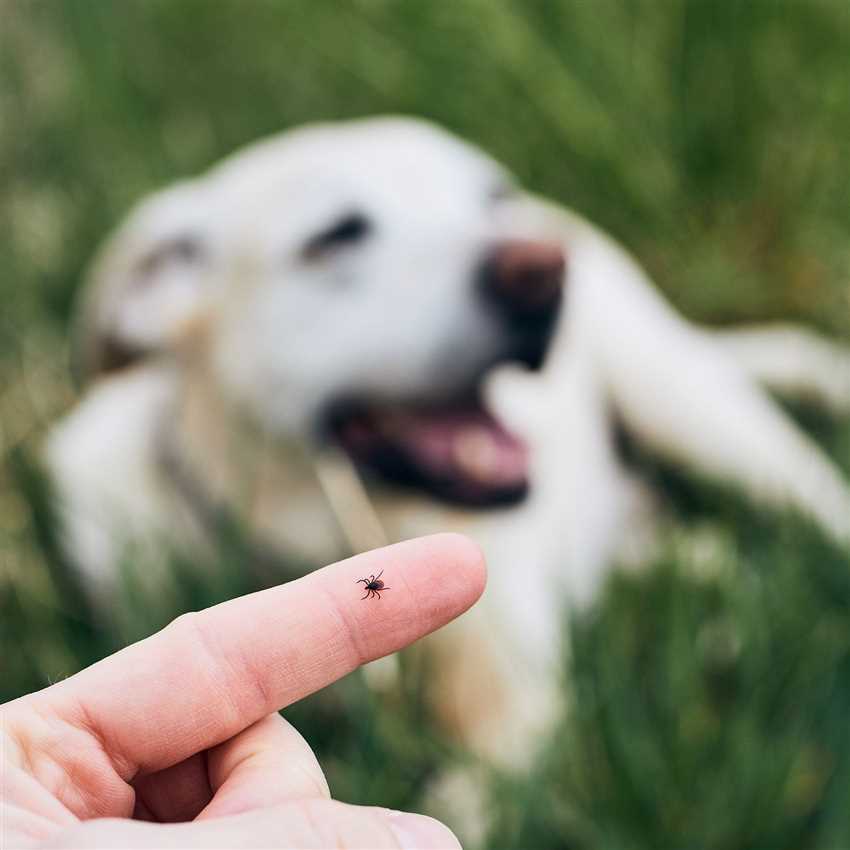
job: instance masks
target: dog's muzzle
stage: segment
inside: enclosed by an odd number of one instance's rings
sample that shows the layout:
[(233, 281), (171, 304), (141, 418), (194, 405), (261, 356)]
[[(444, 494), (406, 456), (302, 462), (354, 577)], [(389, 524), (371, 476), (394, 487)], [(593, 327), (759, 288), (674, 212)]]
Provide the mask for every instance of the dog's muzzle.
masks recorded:
[[(335, 404), (327, 419), (329, 434), (343, 447), (358, 466), (370, 469), (388, 481), (422, 490), (445, 501), (482, 508), (513, 504), (524, 498), (529, 488), (529, 452), (523, 441), (502, 425), (482, 402), (479, 392), (484, 373), (477, 376), (477, 385), (460, 397), (440, 404), (344, 402)], [(479, 266), (476, 283), (483, 301), (499, 322), (503, 341), (489, 366), (518, 361), (537, 369), (543, 362), (562, 302), (566, 264), (563, 249), (558, 243), (512, 240), (494, 244)]]

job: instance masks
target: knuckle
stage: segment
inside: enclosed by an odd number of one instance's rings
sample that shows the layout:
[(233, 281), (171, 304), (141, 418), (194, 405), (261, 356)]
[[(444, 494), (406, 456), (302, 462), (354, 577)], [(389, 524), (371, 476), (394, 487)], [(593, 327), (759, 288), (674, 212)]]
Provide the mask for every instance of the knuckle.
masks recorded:
[(234, 727), (238, 726), (243, 713), (239, 698), (244, 689), (238, 686), (242, 684), (232, 668), (228, 655), (218, 644), (216, 637), (206, 625), (206, 621), (201, 612), (187, 612), (174, 619), (160, 634), (167, 643), (172, 644), (178, 649), (176, 655), (191, 658), (193, 671), (204, 676), (208, 684), (207, 692), (212, 695), (218, 705), (221, 715), (227, 718)]

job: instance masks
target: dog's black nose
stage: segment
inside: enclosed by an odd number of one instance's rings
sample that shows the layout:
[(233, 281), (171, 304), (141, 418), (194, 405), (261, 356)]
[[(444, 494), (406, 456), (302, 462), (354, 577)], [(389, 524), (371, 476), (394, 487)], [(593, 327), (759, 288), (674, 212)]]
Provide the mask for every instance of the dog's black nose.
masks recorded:
[(556, 242), (523, 240), (510, 240), (498, 243), (488, 254), (481, 269), (480, 283), (484, 296), (510, 319), (522, 322), (545, 319), (556, 312), (561, 300), (566, 267), (566, 259), (562, 245)]

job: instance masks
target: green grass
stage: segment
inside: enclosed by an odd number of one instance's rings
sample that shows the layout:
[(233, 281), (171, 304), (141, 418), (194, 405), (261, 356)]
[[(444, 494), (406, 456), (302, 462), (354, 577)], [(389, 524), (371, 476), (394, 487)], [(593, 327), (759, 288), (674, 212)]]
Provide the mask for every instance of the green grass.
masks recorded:
[[(174, 593), (154, 597), (136, 588), (134, 602), (108, 624), (92, 619), (52, 541), (54, 525), (33, 460), (43, 430), (74, 398), (66, 364), (66, 331), (74, 296), (96, 244), (136, 198), (159, 185), (206, 167), (240, 143), (306, 121), (396, 111), (431, 117), (496, 154), (530, 187), (582, 211), (631, 247), (675, 304), (691, 317), (712, 323), (767, 318), (796, 318), (844, 339), (850, 336), (850, 7), (844, 0), (352, 0), (121, 0), (0, 0), (0, 692), (2, 700), (55, 681), (190, 607), (201, 607), (269, 580), (246, 571), (239, 533), (224, 528), (215, 564), (176, 564)], [(647, 470), (664, 488), (679, 519), (665, 556), (646, 573), (615, 575), (594, 608), (569, 619), (572, 653), (563, 664), (573, 702), (529, 779), (486, 773), (494, 825), (488, 848), (850, 848), (850, 560), (793, 518), (756, 516), (728, 494), (680, 476), (648, 459)], [(429, 715), (416, 654), (410, 654), (395, 692), (375, 695), (357, 675), (289, 713), (318, 751), (336, 794), (343, 799), (415, 808), (442, 767), (468, 757), (443, 738)], [(850, 467), (850, 428), (806, 419), (806, 423), (846, 468)]]

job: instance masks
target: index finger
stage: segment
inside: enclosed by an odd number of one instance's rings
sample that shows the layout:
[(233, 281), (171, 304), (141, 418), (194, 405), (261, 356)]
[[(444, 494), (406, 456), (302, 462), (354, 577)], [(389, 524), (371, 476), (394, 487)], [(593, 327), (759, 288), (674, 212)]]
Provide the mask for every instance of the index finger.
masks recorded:
[[(222, 603), (200, 612), (184, 615), (157, 634), (127, 648), (35, 696), (49, 700), (50, 709), (68, 719), (76, 717), (98, 737), (122, 778), (164, 768), (229, 738), (261, 718), (316, 691), (368, 661), (393, 653), (458, 616), (473, 604), (483, 591), (486, 576), (483, 556), (473, 543), (460, 535), (440, 534), (393, 545), (342, 561), (287, 584)], [(361, 599), (364, 585), (356, 580), (381, 573), (388, 591), (380, 598)]]

